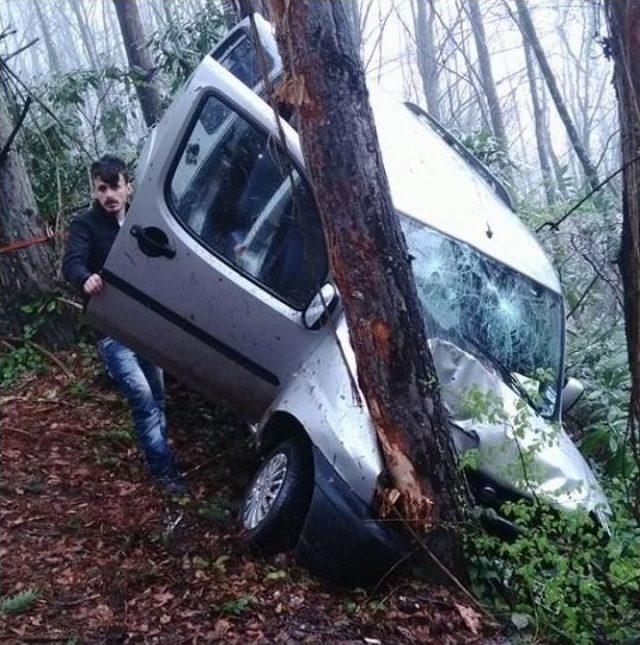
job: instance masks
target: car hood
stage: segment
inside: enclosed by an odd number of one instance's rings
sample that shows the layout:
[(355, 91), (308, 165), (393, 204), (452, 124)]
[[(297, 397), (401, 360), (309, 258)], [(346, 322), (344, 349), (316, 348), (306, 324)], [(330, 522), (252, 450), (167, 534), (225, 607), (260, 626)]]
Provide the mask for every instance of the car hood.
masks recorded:
[[(502, 381), (497, 373), (484, 366), (478, 359), (450, 342), (435, 338), (429, 342), (440, 384), (442, 401), (449, 415), (456, 444), (464, 450), (472, 445), (477, 446), (479, 461), (477, 469), (504, 487), (529, 497), (536, 496), (568, 510), (580, 508), (598, 515), (609, 515), (608, 502), (593, 472), (569, 437), (559, 424), (554, 424), (538, 415), (529, 407), (524, 408), (521, 398)], [(478, 390), (494, 401), (502, 408), (500, 419), (493, 422), (476, 420), (474, 413), (469, 411), (468, 392)]]
[(429, 126), (421, 122), (405, 105), (399, 104), (380, 91), (372, 90), (371, 100), (381, 151), (394, 205), (397, 210), (451, 237), (466, 243), (558, 293), (562, 290), (557, 275), (541, 246), (527, 228), (502, 200), (482, 176), (477, 172)]

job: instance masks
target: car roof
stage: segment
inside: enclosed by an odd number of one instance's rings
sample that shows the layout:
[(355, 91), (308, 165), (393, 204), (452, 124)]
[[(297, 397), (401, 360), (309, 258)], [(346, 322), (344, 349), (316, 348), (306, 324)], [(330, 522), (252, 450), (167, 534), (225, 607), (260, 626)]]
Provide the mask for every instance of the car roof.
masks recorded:
[[(461, 144), (442, 126), (429, 117), (420, 119), (419, 108), (403, 104), (376, 88), (370, 88), (370, 96), (384, 164), (389, 180), (394, 205), (398, 211), (474, 248), (560, 294), (561, 287), (558, 275), (542, 247), (512, 209), (504, 188), (478, 159), (470, 163), (471, 153), (460, 154)], [(257, 14), (254, 20), (262, 43), (272, 60), (272, 78), (281, 66), (272, 26)], [(236, 45), (241, 37), (249, 37), (250, 23), (246, 18), (220, 42), (211, 53), (212, 59), (222, 58), (230, 47)]]

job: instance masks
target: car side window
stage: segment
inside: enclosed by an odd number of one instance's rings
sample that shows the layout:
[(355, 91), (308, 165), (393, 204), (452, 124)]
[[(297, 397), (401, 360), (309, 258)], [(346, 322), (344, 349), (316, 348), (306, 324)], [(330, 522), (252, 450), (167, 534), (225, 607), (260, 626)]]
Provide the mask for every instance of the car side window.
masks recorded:
[[(253, 40), (249, 34), (241, 31), (226, 48), (215, 56), (219, 63), (250, 88), (254, 88), (263, 80), (257, 53)], [(270, 73), (273, 68), (274, 61), (267, 51), (263, 48), (264, 62)]]
[(307, 304), (326, 279), (328, 266), (323, 234), (311, 191), (305, 180), (285, 157), (277, 141), (232, 110), (216, 97), (210, 96), (204, 102), (191, 130), (169, 181), (168, 200), (175, 215), (204, 246), (286, 302), (299, 310)]

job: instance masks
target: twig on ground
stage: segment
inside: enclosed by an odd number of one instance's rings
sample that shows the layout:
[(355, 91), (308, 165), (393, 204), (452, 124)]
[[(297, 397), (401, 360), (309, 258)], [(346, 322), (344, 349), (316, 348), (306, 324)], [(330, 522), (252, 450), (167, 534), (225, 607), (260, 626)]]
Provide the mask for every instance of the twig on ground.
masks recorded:
[[(238, 449), (238, 446), (232, 446), (232, 447), (216, 454), (213, 458), (209, 459), (202, 463), (182, 473), (185, 478), (216, 462), (222, 457)], [(245, 441), (242, 445), (248, 445), (249, 441)]]
[(93, 594), (88, 596), (87, 596), (73, 600), (67, 601), (58, 600), (54, 601), (53, 605), (60, 607), (69, 607), (84, 603), (93, 600), (100, 598), (100, 594)]
[(82, 311), (83, 309), (82, 305), (76, 302), (71, 300), (64, 297), (58, 297), (57, 296), (56, 301), (69, 306), (77, 310)]
[(0, 339), (0, 343), (12, 349), (16, 348), (10, 343), (23, 343), (31, 347), (53, 363), (68, 377), (73, 380), (76, 378), (72, 371), (59, 359), (54, 354), (37, 343), (31, 340), (17, 337), (8, 336)]
[(11, 433), (18, 433), (23, 434), (31, 438), (31, 439), (35, 438), (33, 434), (26, 431), (18, 428), (12, 427), (10, 430)]
[[(408, 521), (404, 524), (411, 534), (415, 541), (436, 565), (454, 584), (482, 613), (486, 618), (490, 620), (492, 625), (498, 624), (495, 618), (473, 595), (459, 579), (433, 552)], [(395, 512), (400, 516), (399, 512)]]
[(372, 595), (376, 593), (376, 592), (385, 580), (398, 568), (411, 557), (415, 554), (415, 551), (412, 551), (406, 554), (390, 567), (382, 576), (375, 585), (367, 596), (367, 600), (371, 598)]
[(7, 405), (14, 403), (33, 403), (46, 406), (60, 406), (72, 408), (76, 408), (76, 404), (70, 402), (62, 399), (49, 399), (41, 398), (19, 397), (2, 397), (0, 400), (0, 406)]

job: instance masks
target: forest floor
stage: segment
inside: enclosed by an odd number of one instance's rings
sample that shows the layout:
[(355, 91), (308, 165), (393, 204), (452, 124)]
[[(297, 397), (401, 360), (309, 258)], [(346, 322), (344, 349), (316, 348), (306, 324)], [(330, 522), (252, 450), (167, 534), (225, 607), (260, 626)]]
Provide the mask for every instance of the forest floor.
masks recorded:
[(0, 393), (2, 440), (2, 470), (0, 522), (1, 601), (29, 589), (37, 593), (31, 603), (23, 603), (22, 613), (7, 614), (5, 602), (0, 607), (0, 642), (106, 643), (139, 642), (184, 643), (220, 640), (227, 642), (410, 642), (469, 643), (493, 641), (497, 634), (459, 591), (406, 576), (388, 580), (373, 591), (342, 589), (307, 574), (288, 554), (268, 559), (247, 552), (238, 530), (235, 508), (256, 464), (248, 431), (225, 412), (213, 408), (197, 396), (175, 385), (169, 388), (169, 427), (192, 493), (190, 499), (170, 500), (148, 482), (135, 443), (127, 409), (87, 351), (58, 355), (73, 375), (54, 370), (28, 377)]

